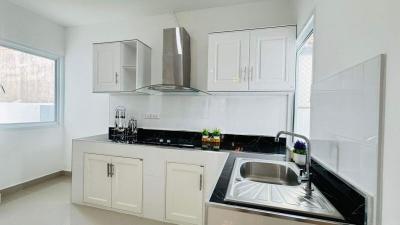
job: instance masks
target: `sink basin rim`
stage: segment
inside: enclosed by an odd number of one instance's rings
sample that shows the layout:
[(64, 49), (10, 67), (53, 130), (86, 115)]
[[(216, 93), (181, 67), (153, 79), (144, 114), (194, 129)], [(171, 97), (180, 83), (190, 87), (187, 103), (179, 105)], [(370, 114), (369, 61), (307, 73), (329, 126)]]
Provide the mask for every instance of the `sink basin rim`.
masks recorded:
[[(268, 191), (273, 188), (279, 191), (281, 195), (286, 193), (290, 196), (293, 195), (303, 200), (309, 201), (305, 196), (304, 184), (300, 184), (296, 186), (291, 186), (272, 183), (265, 183), (249, 180), (241, 177), (240, 171), (239, 169), (243, 163), (250, 162), (255, 162), (270, 163), (285, 166), (291, 169), (299, 176), (300, 170), (295, 163), (291, 162), (270, 160), (249, 158), (242, 158), (238, 157), (235, 161), (229, 182), (228, 189), (225, 196), (225, 201), (236, 203), (244, 203), (244, 204), (285, 210), (293, 212), (298, 212), (306, 214), (342, 220), (344, 220), (344, 218), (322, 194), (314, 185), (313, 197), (310, 201), (312, 205), (318, 202), (322, 203), (321, 208), (317, 208), (308, 206), (288, 204), (288, 202), (281, 202), (279, 203), (271, 199), (265, 199), (254, 198), (253, 194), (257, 194), (247, 190), (254, 188), (259, 192), (261, 190), (260, 185), (265, 187)], [(253, 197), (247, 198), (242, 193), (236, 194), (234, 192), (242, 183), (246, 188), (245, 192), (249, 192)], [(273, 194), (270, 191), (269, 195)]]
[(289, 163), (281, 163), (278, 161), (272, 161), (268, 162), (267, 160), (261, 161), (251, 161), (243, 160), (238, 167), (239, 167), (239, 174), (241, 179), (264, 183), (270, 183), (279, 185), (296, 186), (301, 185), (298, 181), (299, 172), (292, 168)]

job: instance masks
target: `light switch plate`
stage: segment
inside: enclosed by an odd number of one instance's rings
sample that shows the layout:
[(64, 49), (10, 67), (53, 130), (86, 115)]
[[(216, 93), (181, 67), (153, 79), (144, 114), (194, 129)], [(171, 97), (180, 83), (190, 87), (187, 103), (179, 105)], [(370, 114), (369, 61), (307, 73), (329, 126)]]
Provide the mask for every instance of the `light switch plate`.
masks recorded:
[(144, 119), (160, 119), (160, 114), (158, 113), (145, 113), (144, 115)]

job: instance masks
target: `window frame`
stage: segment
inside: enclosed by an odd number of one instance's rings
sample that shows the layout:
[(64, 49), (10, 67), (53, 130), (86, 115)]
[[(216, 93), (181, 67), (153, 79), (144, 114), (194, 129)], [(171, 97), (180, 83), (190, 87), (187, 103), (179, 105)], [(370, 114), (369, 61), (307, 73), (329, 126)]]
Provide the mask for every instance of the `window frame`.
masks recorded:
[(308, 39), (314, 32), (315, 35), (315, 17), (313, 14), (307, 21), (307, 22), (299, 34), (296, 41), (296, 53), (298, 52)]
[[(315, 68), (315, 14), (313, 13), (309, 18), (301, 31), (298, 36), (296, 42), (296, 68), (295, 72), (296, 74), (295, 79), (296, 85), (297, 87), (298, 71), (298, 60), (300, 51), (311, 35), (314, 35), (314, 39), (313, 56), (312, 60), (313, 74), (314, 76)], [(297, 89), (294, 91), (293, 112), (293, 122), (292, 124), (293, 130), (295, 133), (296, 121), (296, 115), (297, 103), (296, 99)], [(293, 136), (291, 139), (292, 143), (294, 143), (295, 139)], [(310, 133), (311, 131), (311, 120), (310, 122)]]
[(0, 46), (23, 52), (29, 54), (37, 56), (46, 58), (50, 60), (54, 60), (55, 64), (55, 103), (54, 101), (55, 106), (54, 121), (44, 122), (37, 122), (15, 123), (7, 123), (9, 124), (0, 123), (0, 129), (19, 128), (49, 127), (57, 127), (61, 125), (63, 121), (63, 112), (63, 86), (64, 82), (63, 75), (64, 62), (63, 57), (52, 53), (37, 49), (21, 44), (13, 42), (8, 40), (0, 39)]

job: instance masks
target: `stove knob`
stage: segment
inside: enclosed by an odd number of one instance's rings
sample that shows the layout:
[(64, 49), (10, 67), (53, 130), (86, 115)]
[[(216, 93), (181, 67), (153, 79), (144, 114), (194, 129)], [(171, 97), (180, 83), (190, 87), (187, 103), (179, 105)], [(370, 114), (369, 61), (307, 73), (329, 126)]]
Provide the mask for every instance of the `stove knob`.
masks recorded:
[(159, 139), (159, 142), (162, 143), (165, 141), (163, 139)]
[(167, 139), (166, 143), (167, 141), (167, 144), (169, 144), (171, 143), (171, 140)]

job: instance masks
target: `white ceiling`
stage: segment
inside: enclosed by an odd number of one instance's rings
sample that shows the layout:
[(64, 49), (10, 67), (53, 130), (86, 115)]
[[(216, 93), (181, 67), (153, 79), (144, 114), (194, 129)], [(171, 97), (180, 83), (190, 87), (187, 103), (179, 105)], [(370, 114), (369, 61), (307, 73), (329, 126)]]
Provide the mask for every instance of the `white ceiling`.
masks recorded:
[(10, 2), (23, 7), (60, 24), (66, 26), (75, 26), (91, 24), (114, 20), (121, 20), (137, 16), (162, 14), (174, 11), (176, 12), (223, 6), (245, 3), (260, 1), (261, 0), (7, 0)]

